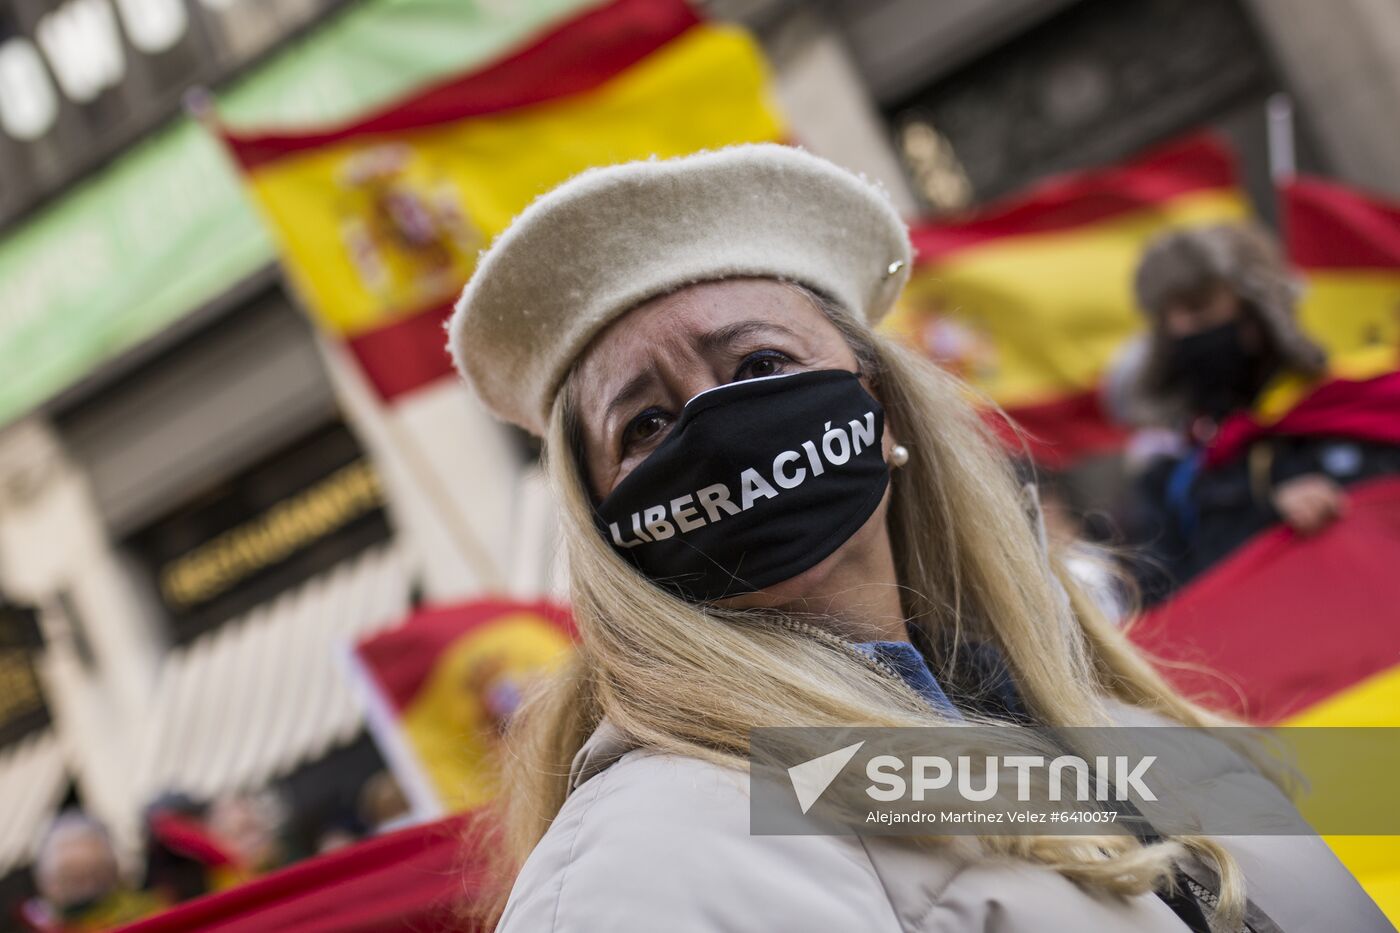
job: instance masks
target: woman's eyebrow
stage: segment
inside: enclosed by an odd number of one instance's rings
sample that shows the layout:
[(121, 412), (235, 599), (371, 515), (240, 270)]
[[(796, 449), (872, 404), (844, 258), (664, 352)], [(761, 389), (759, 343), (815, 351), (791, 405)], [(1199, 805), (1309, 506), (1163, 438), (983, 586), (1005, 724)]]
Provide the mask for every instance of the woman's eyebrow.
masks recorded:
[(636, 374), (625, 383), (609, 402), (604, 411), (603, 418), (604, 427), (609, 424), (616, 411), (628, 405), (645, 392), (655, 380), (655, 374), (653, 370), (647, 369)]
[(700, 352), (711, 352), (725, 349), (732, 344), (763, 332), (772, 332), (795, 338), (796, 333), (784, 326), (770, 321), (755, 319), (732, 323), (715, 329), (699, 336), (695, 342)]
[[(780, 324), (760, 319), (754, 319), (728, 324), (700, 335), (695, 342), (700, 352), (712, 352), (725, 349), (734, 343), (764, 333), (774, 333), (793, 338), (798, 336), (794, 331)], [(648, 369), (638, 373), (628, 380), (614, 395), (603, 411), (603, 426), (608, 425), (617, 411), (629, 405), (646, 392), (655, 380), (656, 376), (654, 370)]]

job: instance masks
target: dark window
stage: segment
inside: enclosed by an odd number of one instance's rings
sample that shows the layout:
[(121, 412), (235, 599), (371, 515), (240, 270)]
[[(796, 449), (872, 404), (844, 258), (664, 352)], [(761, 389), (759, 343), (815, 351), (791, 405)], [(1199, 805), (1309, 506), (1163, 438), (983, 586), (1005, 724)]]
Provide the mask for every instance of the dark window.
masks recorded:
[(1006, 195), (1048, 174), (1117, 161), (1149, 146), (1200, 126), (1215, 125), (1246, 150), (1245, 180), (1267, 210), (1267, 164), (1254, 164), (1263, 157), (1264, 101), (1279, 88), (1255, 29), (1237, 0), (1203, 3), (1186, 0), (1085, 0), (1022, 34), (961, 69), (913, 93), (887, 110), (911, 175), (932, 211), (950, 210)]
[(247, 470), (218, 484), (126, 539), (125, 546), (149, 572), (151, 583), (172, 624), (172, 638), (180, 644), (228, 619), (245, 612), (390, 536), (377, 474), (350, 431), (336, 421), (287, 446)]

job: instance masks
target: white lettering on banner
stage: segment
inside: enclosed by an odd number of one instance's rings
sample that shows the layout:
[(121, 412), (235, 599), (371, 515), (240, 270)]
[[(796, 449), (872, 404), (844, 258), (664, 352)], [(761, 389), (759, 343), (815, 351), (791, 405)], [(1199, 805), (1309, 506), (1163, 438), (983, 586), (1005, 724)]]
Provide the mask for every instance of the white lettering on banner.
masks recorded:
[(976, 791), (972, 786), (973, 769), (970, 756), (959, 756), (958, 761), (958, 791), (965, 799), (978, 802), (984, 802), (996, 796), (998, 788), (998, 772), (989, 767), (984, 773), (984, 784), (982, 789)]
[(1142, 781), (1142, 776), (1155, 761), (1157, 756), (1146, 756), (1129, 772), (1127, 765), (1127, 759), (1123, 756), (1118, 756), (1116, 763), (1117, 800), (1126, 800), (1130, 789), (1134, 789), (1142, 799), (1151, 801), (1157, 799)]
[[(1019, 800), (1029, 800), (1031, 773), (1031, 769), (1045, 766), (1045, 759), (1041, 756), (1006, 756), (1003, 760), (1004, 764), (1009, 768), (1017, 771), (1017, 791)], [(1059, 789), (1056, 785), (1053, 792), (1058, 793)]]
[(867, 778), (873, 782), (866, 793), (875, 800), (886, 802), (894, 801), (903, 797), (906, 791), (906, 783), (898, 771), (903, 767), (903, 763), (898, 757), (891, 755), (882, 755), (871, 758), (867, 765)]
[[(912, 768), (914, 776), (913, 800), (922, 802), (926, 791), (943, 789), (950, 783), (952, 775), (949, 762), (944, 758), (936, 756), (915, 756), (912, 761)], [(928, 776), (930, 770), (935, 772), (933, 777)]]
[(825, 423), (819, 444), (809, 440), (800, 444), (808, 467), (800, 466), (804, 459), (803, 453), (796, 450), (783, 451), (774, 456), (768, 476), (756, 468), (747, 468), (740, 474), (738, 502), (728, 484), (717, 483), (672, 499), (668, 503), (648, 506), (630, 516), (631, 536), (627, 537), (617, 521), (609, 524), (610, 538), (617, 547), (630, 548), (656, 540), (666, 540), (678, 534), (682, 535), (752, 508), (759, 500), (775, 498), (785, 490), (798, 488), (810, 478), (821, 476), (829, 465), (840, 466), (876, 443), (875, 413), (869, 410), (861, 419), (852, 419), (847, 426), (833, 426), (831, 422)]
[(1060, 801), (1064, 768), (1073, 768), (1076, 776), (1075, 792), (1076, 796), (1071, 799), (1084, 800), (1089, 798), (1089, 765), (1084, 759), (1074, 756), (1060, 756), (1052, 761), (1049, 769), (1050, 801)]

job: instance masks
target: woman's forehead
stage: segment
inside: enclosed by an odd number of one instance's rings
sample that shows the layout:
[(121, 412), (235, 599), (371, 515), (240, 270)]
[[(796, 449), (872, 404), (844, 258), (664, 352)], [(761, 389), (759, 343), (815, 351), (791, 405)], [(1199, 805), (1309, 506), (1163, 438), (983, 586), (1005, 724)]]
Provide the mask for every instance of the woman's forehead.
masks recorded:
[(776, 280), (745, 278), (695, 284), (645, 302), (616, 319), (591, 342), (580, 356), (576, 369), (584, 394), (604, 387), (600, 383), (624, 378), (652, 359), (658, 350), (705, 352), (741, 336), (760, 336), (764, 330), (816, 339), (840, 335), (808, 297), (795, 287)]

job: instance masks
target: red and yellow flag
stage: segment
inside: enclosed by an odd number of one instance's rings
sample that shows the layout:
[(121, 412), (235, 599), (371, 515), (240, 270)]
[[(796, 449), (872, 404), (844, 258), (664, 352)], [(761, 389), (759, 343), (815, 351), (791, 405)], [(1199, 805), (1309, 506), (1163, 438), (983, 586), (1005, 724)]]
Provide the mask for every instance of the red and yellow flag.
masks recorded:
[(683, 0), (618, 0), (580, 15), (501, 61), (426, 90), (357, 122), (317, 132), (222, 132), (279, 241), (285, 267), (318, 323), (347, 342), (381, 396), (391, 399), (451, 372), (441, 325), (481, 251), (535, 197), (587, 167), (653, 156), (669, 157), (728, 144), (779, 140), (785, 133), (769, 97), (765, 63), (753, 39), (736, 27), (702, 21)]
[(494, 797), (496, 789), (496, 755), (503, 732), (529, 680), (552, 671), (568, 659), (576, 636), (569, 612), (562, 607), (546, 602), (517, 603), (495, 599), (420, 611), (401, 624), (356, 645), (356, 659), (381, 703), (379, 713), (392, 718), (393, 723), (371, 722), (377, 728), (391, 728), (404, 742), (442, 807), (450, 812), (474, 807)]
[[(1274, 724), (1305, 716), (1311, 724), (1321, 724), (1321, 711), (1351, 690), (1369, 684), (1400, 698), (1400, 588), (1394, 570), (1400, 563), (1400, 478), (1383, 478), (1352, 486), (1348, 514), (1322, 534), (1304, 537), (1281, 525), (1252, 539), (1133, 626), (1132, 637), (1156, 656), (1190, 665), (1166, 672), (1186, 693), (1255, 723)], [(1372, 709), (1400, 727), (1400, 704), (1393, 702)]]
[(1303, 177), (1288, 184), (1281, 192), (1289, 259), (1307, 280), (1299, 311), (1302, 326), (1336, 358), (1347, 361), (1389, 350), (1393, 364), (1400, 361), (1400, 203), (1387, 202), (1334, 183)]
[(920, 226), (912, 232), (917, 254), (914, 276), (888, 326), (967, 380), (1007, 413), (1029, 434), (1030, 454), (1049, 467), (1064, 466), (1081, 456), (1116, 449), (1122, 436), (1103, 419), (1095, 389), (1110, 360), (1143, 325), (1132, 294), (1132, 277), (1145, 243), (1169, 227), (1240, 220), (1249, 214), (1227, 148), (1210, 137), (1198, 136), (1162, 148), (1124, 165), (1054, 178), (1022, 194), (957, 220)]
[[(1351, 487), (1348, 513), (1322, 534), (1303, 537), (1280, 525), (1253, 539), (1136, 624), (1131, 636), (1154, 656), (1167, 661), (1162, 670), (1184, 694), (1256, 724), (1311, 727), (1400, 727), (1400, 591), (1394, 570), (1400, 565), (1400, 478), (1382, 478)], [(1390, 919), (1400, 922), (1400, 838), (1384, 836), (1327, 837), (1327, 842)], [(1313, 815), (1304, 799), (1304, 816)]]
[(404, 829), (297, 862), (291, 866), (233, 888), (185, 902), (120, 930), (124, 933), (187, 933), (216, 930), (226, 933), (263, 933), (267, 931), (411, 931), (415, 933), (484, 933), (483, 927), (464, 920), (462, 908), (488, 892), (492, 880), (479, 838), (482, 825), (470, 813)]

